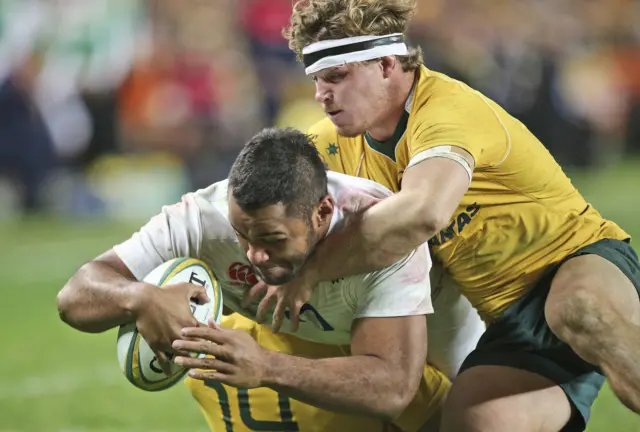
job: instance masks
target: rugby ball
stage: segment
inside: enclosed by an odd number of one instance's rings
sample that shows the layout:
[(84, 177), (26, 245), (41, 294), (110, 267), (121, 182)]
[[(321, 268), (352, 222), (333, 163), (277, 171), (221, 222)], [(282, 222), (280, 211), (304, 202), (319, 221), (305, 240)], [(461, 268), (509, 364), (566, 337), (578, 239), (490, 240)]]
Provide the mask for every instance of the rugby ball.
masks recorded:
[[(185, 375), (187, 370), (178, 365), (171, 363), (171, 375), (167, 376), (160, 367), (157, 359), (153, 352), (142, 336), (138, 332), (135, 323), (120, 326), (117, 339), (117, 353), (120, 366), (125, 376), (130, 383), (139, 388), (146, 391), (158, 391), (167, 389), (181, 380)], [(192, 301), (191, 307), (194, 317), (200, 322), (206, 324), (209, 318), (213, 318), (215, 322), (219, 323), (222, 317), (223, 302), (221, 289), (217, 280), (212, 272), (206, 264), (199, 260), (190, 258), (177, 258), (160, 265), (144, 278), (144, 282), (155, 285), (160, 288), (173, 284), (187, 282), (204, 286), (208, 296), (211, 301), (201, 306)]]

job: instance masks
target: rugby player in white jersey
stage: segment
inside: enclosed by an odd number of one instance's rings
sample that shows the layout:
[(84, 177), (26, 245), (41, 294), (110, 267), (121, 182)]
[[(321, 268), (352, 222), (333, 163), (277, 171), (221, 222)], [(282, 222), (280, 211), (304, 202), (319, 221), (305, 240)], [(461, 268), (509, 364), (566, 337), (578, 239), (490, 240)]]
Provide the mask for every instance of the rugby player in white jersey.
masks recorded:
[[(167, 207), (132, 237), (79, 269), (58, 296), (58, 307), (65, 322), (82, 331), (99, 332), (135, 320), (140, 332), (162, 359), (171, 346), (177, 352), (202, 352), (216, 357), (197, 359), (179, 355), (174, 361), (191, 369), (188, 385), (201, 406), (212, 429), (241, 430), (351, 430), (355, 427), (385, 431), (385, 421), (395, 420), (403, 430), (417, 430), (438, 412), (449, 386), (448, 378), (427, 363), (427, 328), (425, 316), (433, 312), (429, 278), (431, 262), (427, 245), (422, 245), (401, 260), (382, 270), (323, 283), (303, 308), (296, 337), (259, 328), (238, 318), (227, 318), (223, 325), (199, 326), (190, 314), (189, 298), (208, 301), (202, 288), (190, 284), (172, 285), (161, 290), (139, 281), (157, 266), (173, 258), (187, 256), (201, 259), (211, 268), (222, 288), (225, 308), (254, 320), (258, 303), (243, 305), (244, 292), (260, 278), (271, 285), (289, 282), (313, 252), (317, 243), (356, 213), (391, 195), (390, 191), (375, 182), (328, 172), (309, 137), (293, 129), (268, 129), (256, 135), (241, 152), (231, 170), (229, 179), (183, 197), (180, 203)], [(468, 352), (472, 350), (484, 327), (472, 310), (453, 308), (442, 311), (442, 336), (430, 342), (431, 360), (449, 375), (453, 374)], [(249, 398), (247, 389), (265, 389)], [(283, 333), (292, 332), (290, 323), (284, 322)], [(229, 409), (230, 399), (238, 405)]]

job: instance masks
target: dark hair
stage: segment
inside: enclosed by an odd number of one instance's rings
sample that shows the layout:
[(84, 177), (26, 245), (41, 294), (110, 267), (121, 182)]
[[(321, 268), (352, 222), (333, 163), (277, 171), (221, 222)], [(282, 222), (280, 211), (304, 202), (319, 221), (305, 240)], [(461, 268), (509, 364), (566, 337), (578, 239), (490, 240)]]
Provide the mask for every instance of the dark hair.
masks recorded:
[(267, 128), (255, 135), (243, 148), (233, 164), (229, 176), (229, 189), (239, 207), (245, 211), (257, 210), (266, 206), (281, 203), (285, 205), (288, 213), (297, 216), (309, 217), (315, 205), (328, 194), (326, 168), (309, 135), (291, 128)]

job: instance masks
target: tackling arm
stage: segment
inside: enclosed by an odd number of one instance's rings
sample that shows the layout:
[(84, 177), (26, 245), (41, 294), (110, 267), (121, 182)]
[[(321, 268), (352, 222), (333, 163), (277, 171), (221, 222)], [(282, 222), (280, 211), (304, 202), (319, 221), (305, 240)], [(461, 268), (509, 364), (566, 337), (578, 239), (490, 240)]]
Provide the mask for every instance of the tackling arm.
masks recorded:
[[(351, 275), (371, 272), (393, 264), (429, 239), (448, 224), (461, 199), (466, 192), (470, 181), (468, 172), (460, 163), (448, 158), (435, 157), (423, 161), (407, 169), (404, 175), (401, 191), (373, 206), (352, 219), (346, 227), (328, 236), (321, 242), (305, 267), (306, 275), (311, 281), (327, 281)], [(456, 152), (466, 159), (473, 170), (473, 157), (463, 149), (456, 148)]]

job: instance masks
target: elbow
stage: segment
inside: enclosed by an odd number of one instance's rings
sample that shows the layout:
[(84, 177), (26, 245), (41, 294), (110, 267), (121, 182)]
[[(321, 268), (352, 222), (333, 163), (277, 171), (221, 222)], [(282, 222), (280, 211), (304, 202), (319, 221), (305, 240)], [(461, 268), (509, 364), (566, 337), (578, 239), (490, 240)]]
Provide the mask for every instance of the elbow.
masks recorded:
[(422, 208), (417, 212), (420, 216), (416, 218), (419, 222), (415, 230), (420, 233), (423, 241), (427, 241), (433, 237), (436, 234), (449, 225), (452, 215), (448, 212), (444, 211), (435, 206), (428, 208)]
[(392, 422), (398, 419), (406, 409), (409, 405), (413, 399), (414, 395), (408, 391), (401, 388), (397, 390), (393, 392), (395, 393), (390, 397), (386, 406), (383, 411), (382, 415), (383, 419), (387, 421)]
[(437, 233), (449, 225), (452, 216), (456, 208), (451, 209), (446, 203), (440, 203), (436, 200), (425, 200), (424, 196), (421, 196), (421, 192), (410, 191), (405, 201), (408, 203), (407, 210), (409, 213), (409, 224), (411, 227), (411, 231), (419, 235), (422, 242), (426, 242)]
[(90, 321), (88, 321), (85, 310), (86, 308), (86, 301), (78, 290), (74, 283), (75, 276), (70, 279), (57, 295), (56, 300), (56, 304), (60, 320), (71, 327), (82, 332), (97, 333), (104, 330), (102, 329), (93, 328)]
[(399, 380), (393, 380), (394, 384), (393, 387), (388, 387), (389, 390), (385, 398), (380, 398), (382, 403), (377, 408), (375, 415), (385, 421), (389, 422), (393, 422), (399, 418), (402, 415), (414, 398), (419, 384), (419, 379), (414, 382), (409, 382), (409, 379), (403, 379)]
[(73, 314), (74, 304), (72, 288), (67, 283), (57, 295), (56, 299), (56, 303), (59, 317), (63, 322), (75, 328), (73, 320)]

